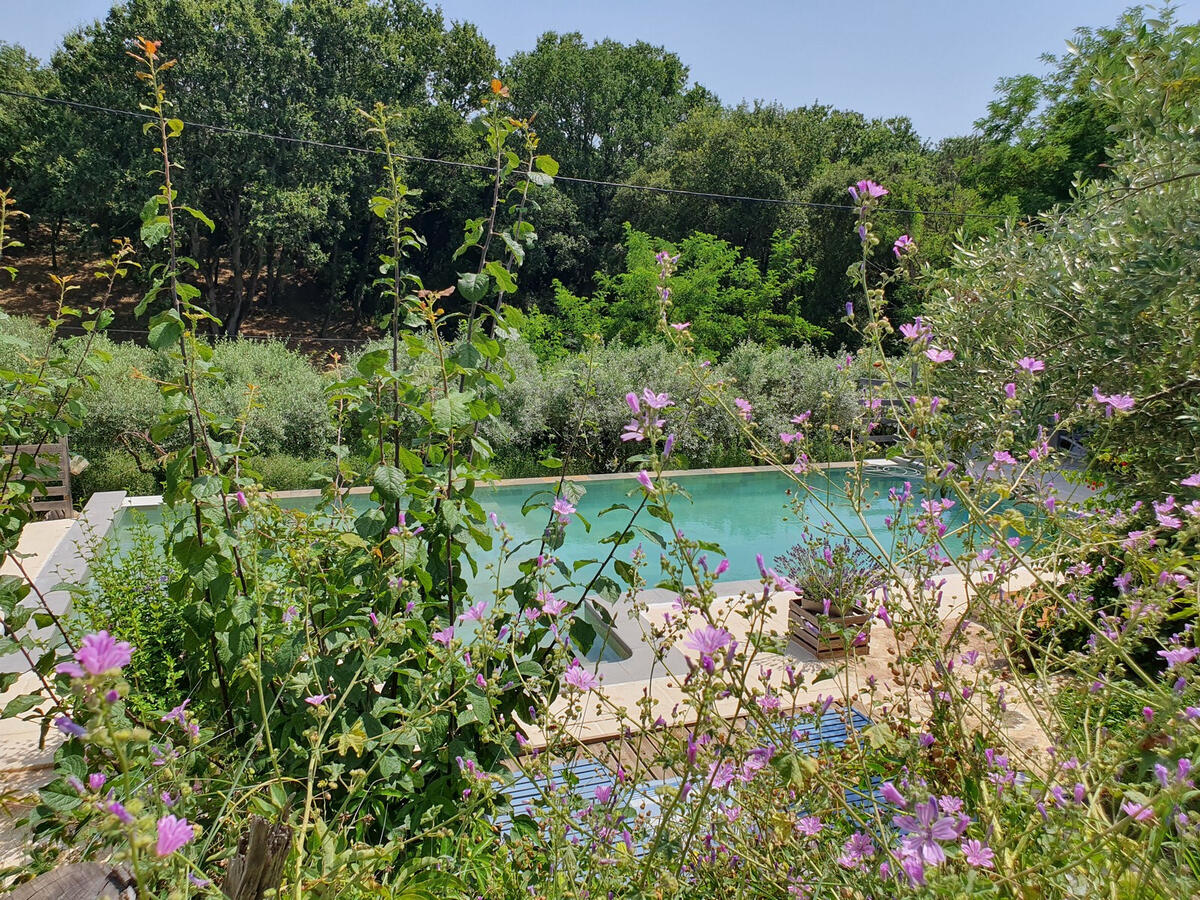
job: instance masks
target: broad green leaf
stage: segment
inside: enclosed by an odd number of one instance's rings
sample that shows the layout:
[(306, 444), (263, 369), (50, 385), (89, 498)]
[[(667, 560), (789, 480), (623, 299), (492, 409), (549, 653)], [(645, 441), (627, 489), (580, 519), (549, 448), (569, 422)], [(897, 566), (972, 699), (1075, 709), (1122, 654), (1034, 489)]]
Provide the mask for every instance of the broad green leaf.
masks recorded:
[(485, 273), (467, 273), (460, 275), (458, 281), (458, 290), (462, 297), (469, 302), (475, 303), (485, 298), (490, 290), (491, 278)]

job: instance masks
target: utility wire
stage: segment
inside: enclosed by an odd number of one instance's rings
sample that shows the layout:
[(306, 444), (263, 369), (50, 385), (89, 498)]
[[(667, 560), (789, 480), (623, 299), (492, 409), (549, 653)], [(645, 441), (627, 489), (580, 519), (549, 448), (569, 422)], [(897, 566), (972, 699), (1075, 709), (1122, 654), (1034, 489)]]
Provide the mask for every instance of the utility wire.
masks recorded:
[[(636, 191), (722, 201), (729, 201), (852, 212), (857, 213), (858, 207), (851, 205), (716, 193), (600, 180), (556, 174), (558, 181)], [(367, 155), (384, 155), (380, 150), (249, 130), (180, 119), (186, 127), (233, 135)], [(144, 120), (154, 120), (149, 114), (59, 98), (48, 97), (0, 88), (0, 95), (78, 109)], [(881, 213), (921, 215), (935, 217), (1003, 219), (1014, 218), (1006, 214), (880, 207), (875, 211)], [(488, 172), (494, 172), (494, 167), (481, 164), (412, 155), (394, 154), (398, 158), (406, 161)]]

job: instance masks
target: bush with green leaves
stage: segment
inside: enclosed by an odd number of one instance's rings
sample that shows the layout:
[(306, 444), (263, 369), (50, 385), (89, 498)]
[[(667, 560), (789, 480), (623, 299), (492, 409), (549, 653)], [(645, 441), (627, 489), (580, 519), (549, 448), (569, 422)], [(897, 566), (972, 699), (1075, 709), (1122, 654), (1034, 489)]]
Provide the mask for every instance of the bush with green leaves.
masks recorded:
[[(1108, 180), (1080, 185), (1074, 200), (1026, 225), (1015, 224), (956, 253), (944, 292), (929, 303), (927, 317), (956, 359), (939, 371), (939, 390), (954, 401), (957, 452), (983, 442), (989, 414), (1011, 402), (1003, 385), (1017, 385), (1032, 433), (1060, 431), (1054, 414), (1085, 407), (1095, 413), (1077, 429), (1088, 450), (1093, 479), (1146, 494), (1162, 491), (1200, 465), (1200, 286), (1200, 249), (1195, 240), (1195, 210), (1200, 197), (1200, 149), (1193, 137), (1200, 124), (1200, 92), (1193, 74), (1200, 63), (1200, 26), (1175, 25), (1171, 16), (1155, 25), (1133, 14), (1126, 29), (1109, 37), (1120, 52), (1103, 53), (1092, 63), (1091, 98), (1114, 118)], [(1024, 390), (1031, 377), (1018, 363), (1023, 358), (1038, 358), (1055, 374)], [(1131, 414), (1114, 418), (1104, 397), (1128, 396)]]

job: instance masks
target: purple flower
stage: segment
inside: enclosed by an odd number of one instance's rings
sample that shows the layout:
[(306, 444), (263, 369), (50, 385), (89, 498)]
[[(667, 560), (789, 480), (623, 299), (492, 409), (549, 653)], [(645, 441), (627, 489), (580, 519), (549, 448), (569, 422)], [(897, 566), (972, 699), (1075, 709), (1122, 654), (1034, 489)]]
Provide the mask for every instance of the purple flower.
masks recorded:
[(305, 698), (305, 702), (314, 707), (318, 707), (325, 703), (332, 695), (326, 694), (315, 694), (317, 695), (312, 695)]
[(877, 199), (890, 193), (885, 188), (870, 180), (861, 180), (855, 185), (848, 188), (848, 191), (855, 202), (864, 202), (869, 199)]
[(640, 414), (640, 404), (636, 393), (631, 391), (625, 395), (626, 402), (634, 415)]
[(1111, 417), (1114, 411), (1128, 412), (1135, 406), (1135, 400), (1131, 395), (1123, 394), (1106, 395), (1101, 393), (1098, 388), (1093, 387), (1093, 399), (1097, 404), (1106, 406), (1106, 417)]
[(649, 388), (644, 388), (642, 398), (647, 407), (654, 409), (662, 409), (674, 405), (667, 392), (655, 393)]
[(933, 362), (939, 364), (953, 360), (955, 355), (954, 351), (932, 347), (925, 351), (925, 355)]
[(905, 850), (929, 864), (935, 866), (940, 865), (946, 858), (944, 851), (938, 842), (958, 839), (959, 833), (958, 823), (955, 818), (940, 816), (936, 800), (931, 799), (925, 803), (915, 804), (914, 815), (895, 815), (892, 821), (907, 835), (904, 839)]
[(737, 407), (741, 416), (745, 421), (749, 422), (752, 416), (753, 408), (752, 404), (744, 398), (735, 398), (734, 403)]
[(487, 611), (488, 605), (487, 601), (481, 601), (471, 606), (463, 613), (459, 617), (459, 621), (475, 621), (482, 622)]
[(825, 827), (824, 823), (817, 817), (807, 816), (799, 819), (796, 823), (796, 830), (800, 833), (809, 836), (817, 836)]
[(559, 523), (564, 525), (568, 523), (571, 515), (576, 512), (576, 507), (572, 504), (564, 497), (558, 497), (553, 504), (552, 511), (557, 514)]
[(1004, 385), (1004, 391), (1008, 399), (1015, 399), (1016, 391), (1016, 384), (1011, 382)]
[(567, 605), (566, 601), (556, 598), (552, 595), (547, 595), (541, 607), (542, 612), (551, 616), (556, 616), (563, 612)]
[(639, 470), (636, 477), (639, 483), (648, 491), (653, 491), (654, 489), (652, 481), (648, 473), (644, 470)]
[(120, 821), (125, 824), (130, 824), (134, 821), (133, 817), (119, 801), (111, 800), (104, 805), (105, 810), (112, 814)]
[(667, 459), (670, 455), (676, 441), (676, 437), (674, 433), (668, 435), (664, 443), (663, 450), (663, 460)]
[(248, 506), (248, 502), (243, 491), (237, 491), (235, 495), (236, 501), (241, 508), (245, 510)]
[(899, 259), (907, 252), (915, 251), (916, 247), (913, 241), (907, 234), (903, 234), (894, 242), (893, 249), (895, 256)]
[(1179, 665), (1183, 665), (1189, 663), (1197, 657), (1200, 653), (1200, 649), (1183, 647), (1168, 649), (1158, 651), (1157, 655), (1166, 659), (1168, 669), (1172, 669)]
[(972, 866), (991, 869), (993, 865), (994, 853), (986, 844), (974, 839), (969, 839), (962, 842), (961, 847), (965, 861)]
[(582, 692), (596, 690), (601, 684), (594, 674), (584, 668), (578, 659), (574, 659), (563, 676), (563, 681), (568, 685), (577, 689)]
[(902, 809), (908, 809), (908, 800), (904, 799), (904, 794), (900, 793), (890, 781), (884, 781), (880, 788), (880, 793), (887, 802)]
[(159, 819), (157, 823), (157, 840), (155, 853), (159, 857), (166, 857), (177, 851), (195, 838), (195, 831), (185, 818), (178, 818), (171, 813)]
[(921, 341), (928, 341), (932, 336), (932, 332), (928, 325), (924, 322), (921, 316), (916, 316), (913, 322), (900, 325), (900, 332), (907, 339), (914, 342)]
[(86, 729), (75, 722), (70, 718), (66, 716), (59, 716), (54, 721), (54, 725), (64, 734), (69, 737), (82, 737), (86, 735)]
[(105, 631), (84, 636), (80, 649), (74, 654), (78, 665), (71, 663), (60, 664), (57, 668), (58, 672), (75, 677), (82, 677), (86, 674), (96, 676), (120, 670), (131, 661), (132, 648), (128, 642), (118, 641)]
[(1031, 357), (1022, 357), (1017, 364), (1018, 368), (1026, 371), (1030, 373), (1040, 372), (1045, 370), (1045, 363), (1041, 360)]
[(723, 790), (729, 786), (734, 780), (736, 773), (732, 764), (727, 762), (719, 763), (715, 761), (709, 765), (708, 775), (712, 788), (719, 791)]
[(864, 860), (875, 855), (876, 849), (870, 835), (856, 831), (851, 837), (844, 842), (841, 855), (836, 861), (845, 868), (857, 869)]
[(687, 642), (686, 646), (697, 651), (700, 655), (701, 665), (710, 673), (714, 670), (713, 656), (731, 644), (732, 636), (727, 630), (715, 626), (707, 625), (691, 633)]
[(199, 726), (194, 722), (190, 722), (187, 717), (186, 708), (190, 702), (190, 699), (185, 699), (182, 703), (174, 708), (169, 712), (161, 717), (160, 721), (166, 723), (173, 722), (177, 724), (190, 735), (194, 738), (199, 737)]
[(1200, 487), (1200, 471), (1183, 479), (1178, 483), (1182, 486), (1191, 487)]
[(1009, 451), (996, 451), (993, 455), (994, 463), (988, 467), (993, 470), (1000, 465), (1016, 465), (1017, 461)]
[(295, 605), (291, 605), (283, 612), (282, 619), (283, 624), (290, 624), (298, 615), (298, 610)]
[(1131, 801), (1124, 801), (1121, 806), (1121, 810), (1135, 821), (1144, 821), (1154, 816), (1153, 808), (1149, 805), (1144, 805)]
[(431, 636), (434, 641), (448, 647), (454, 636), (454, 630), (452, 626), (445, 629), (434, 632)]
[(106, 782), (106, 776), (102, 773), (89, 773), (87, 784), (90, 789), (97, 792), (101, 790)]

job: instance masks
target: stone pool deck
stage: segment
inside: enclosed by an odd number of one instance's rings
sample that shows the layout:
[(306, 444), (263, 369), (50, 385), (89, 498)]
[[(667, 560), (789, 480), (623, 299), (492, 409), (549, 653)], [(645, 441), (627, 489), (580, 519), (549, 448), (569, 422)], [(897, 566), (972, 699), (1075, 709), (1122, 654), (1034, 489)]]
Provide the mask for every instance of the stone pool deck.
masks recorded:
[[(51, 731), (42, 747), (40, 724), (16, 718), (0, 719), (0, 869), (24, 863), (24, 834), (14, 827), (13, 821), (25, 814), (36, 791), (50, 781), (54, 750), (58, 747), (58, 731)], [(0, 567), (0, 575), (26, 576), (37, 583), (52, 573), (46, 568), (51, 564), (57, 550), (77, 521), (71, 519), (31, 522), (22, 533), (15, 559), (5, 559)], [(18, 695), (38, 690), (41, 684), (34, 675), (26, 670), (9, 690), (0, 694), (0, 709)], [(24, 660), (9, 658), (0, 671), (22, 671)]]
[[(589, 743), (619, 738), (640, 719), (642, 706), (648, 700), (652, 707), (648, 720), (661, 716), (670, 726), (691, 725), (697, 717), (679, 684), (688, 671), (681, 646), (672, 646), (662, 661), (653, 664), (645, 660), (635, 666), (606, 663), (595, 667), (602, 681), (601, 689), (585, 696), (581, 713), (568, 716), (563, 698), (552, 707), (553, 727), (574, 741)], [(809, 683), (796, 694), (795, 705), (802, 706), (833, 694), (838, 702), (854, 703), (868, 715), (872, 714), (865, 689), (872, 676), (882, 685), (892, 681), (888, 666), (898, 649), (891, 629), (876, 626), (871, 633), (870, 652), (846, 661), (818, 661), (792, 640), (785, 654), (759, 652), (753, 661), (748, 684), (760, 686), (759, 669), (771, 670), (767, 682), (778, 691), (784, 682), (787, 665)], [(750, 622), (744, 613), (747, 593), (761, 594), (762, 584), (756, 581), (724, 583), (710, 613), (745, 648), (750, 631), (756, 627), (765, 635), (784, 636), (788, 631), (787, 593), (777, 595), (760, 624)], [(980, 650), (986, 660), (990, 654), (981, 627), (971, 622), (970, 602), (975, 592), (965, 575), (946, 570), (940, 610), (944, 634), (957, 627), (965, 627), (970, 647)], [(665, 615), (679, 616), (672, 597), (667, 591), (651, 591), (643, 596), (649, 605), (638, 614), (638, 623), (623, 625), (626, 638), (636, 637), (632, 632), (648, 633), (652, 624), (661, 624)], [(1009, 738), (1031, 750), (1046, 746), (1046, 738), (1033, 716), (1020, 712), (1020, 701), (1010, 703)], [(1019, 569), (998, 581), (1005, 593), (1029, 589), (1038, 579), (1029, 569)], [(717, 702), (716, 713), (732, 721), (746, 713), (739, 700), (731, 697)], [(549, 737), (538, 728), (527, 728), (531, 750), (547, 746)], [(811, 685), (811, 678), (823, 670), (836, 671), (836, 678)], [(692, 614), (687, 631), (706, 624), (700, 614)], [(632, 667), (640, 672), (637, 677), (621, 678)], [(640, 640), (634, 654), (651, 650)], [(979, 573), (976, 583), (989, 575)]]

